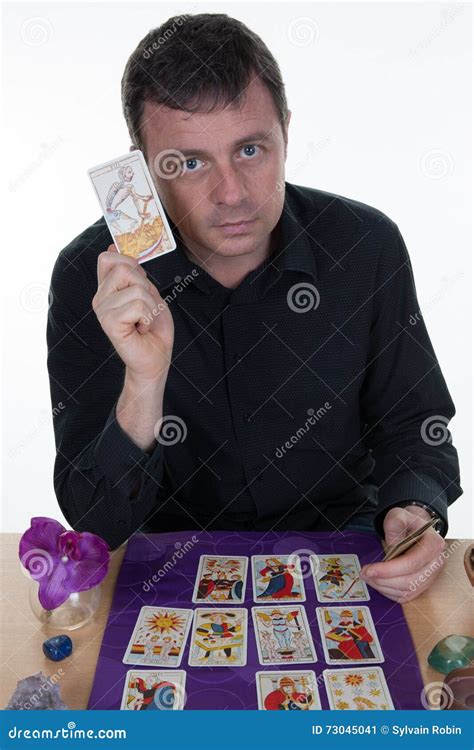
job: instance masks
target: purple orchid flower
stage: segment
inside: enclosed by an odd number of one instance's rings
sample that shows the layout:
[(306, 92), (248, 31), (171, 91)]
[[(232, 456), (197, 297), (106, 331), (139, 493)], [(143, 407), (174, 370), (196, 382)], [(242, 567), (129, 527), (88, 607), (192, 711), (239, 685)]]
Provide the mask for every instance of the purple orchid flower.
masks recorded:
[(29, 572), (32, 578), (39, 583), (39, 601), (44, 609), (51, 610), (61, 605), (71, 593), (88, 590), (98, 585), (108, 572), (110, 556), (109, 548), (105, 541), (93, 533), (68, 531), (56, 520), (45, 517), (35, 517), (31, 519), (31, 526), (21, 537), (19, 545), (19, 555), (21, 563)]

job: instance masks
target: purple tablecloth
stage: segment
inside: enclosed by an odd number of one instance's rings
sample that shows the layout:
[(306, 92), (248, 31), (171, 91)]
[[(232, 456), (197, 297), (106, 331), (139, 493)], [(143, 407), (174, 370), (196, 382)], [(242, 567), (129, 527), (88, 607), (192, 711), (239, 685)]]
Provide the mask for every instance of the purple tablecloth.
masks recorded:
[[(376, 535), (362, 532), (312, 533), (289, 532), (281, 533), (191, 532), (187, 531), (162, 534), (136, 535), (130, 539), (118, 577), (107, 625), (104, 633), (88, 709), (119, 709), (127, 670), (134, 667), (123, 664), (122, 660), (140, 609), (144, 605), (174, 606), (193, 609), (197, 606), (191, 600), (200, 555), (209, 553), (222, 555), (287, 554), (299, 551), (303, 558), (311, 552), (316, 554), (357, 553), (362, 564), (382, 559), (382, 547)], [(249, 563), (245, 604), (249, 608), (247, 665), (243, 667), (188, 667), (189, 637), (180, 668), (187, 671), (186, 693), (187, 697), (186, 709), (257, 709), (255, 672), (262, 669), (258, 660), (250, 608), (255, 605), (252, 599), (251, 571)], [(370, 601), (366, 603), (370, 609), (386, 661), (380, 665), (384, 672), (396, 709), (420, 709), (423, 684), (413, 643), (401, 607), (370, 588)], [(313, 580), (310, 576), (305, 579), (306, 600), (305, 606), (317, 652), (318, 662), (294, 667), (314, 670), (317, 677), (330, 665), (325, 664), (315, 611), (317, 603)], [(323, 682), (318, 680), (322, 708), (329, 708)]]

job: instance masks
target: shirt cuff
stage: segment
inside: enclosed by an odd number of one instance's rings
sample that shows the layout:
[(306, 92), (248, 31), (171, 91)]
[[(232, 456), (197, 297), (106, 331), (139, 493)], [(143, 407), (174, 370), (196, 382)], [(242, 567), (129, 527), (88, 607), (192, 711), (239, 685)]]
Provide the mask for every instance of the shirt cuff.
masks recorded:
[(378, 508), (374, 520), (374, 526), (379, 535), (384, 539), (383, 523), (387, 512), (393, 507), (403, 507), (415, 500), (429, 507), (441, 518), (443, 528), (439, 531), (444, 537), (448, 530), (447, 493), (434, 478), (426, 474), (417, 474), (411, 472), (401, 472), (394, 476), (378, 493)]
[(116, 404), (114, 404), (103, 430), (96, 444), (94, 452), (95, 460), (105, 477), (111, 481), (114, 487), (129, 495), (137, 478), (137, 468), (144, 470), (151, 475), (156, 475), (163, 459), (163, 448), (158, 442), (151, 453), (144, 451), (132, 441), (120, 426), (116, 417)]

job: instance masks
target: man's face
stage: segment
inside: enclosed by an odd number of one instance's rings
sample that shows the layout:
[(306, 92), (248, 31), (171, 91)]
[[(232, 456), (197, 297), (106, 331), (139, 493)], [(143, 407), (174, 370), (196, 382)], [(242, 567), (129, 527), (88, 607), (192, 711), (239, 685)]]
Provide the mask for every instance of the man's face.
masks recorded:
[[(206, 257), (215, 254), (224, 257), (240, 256), (257, 251), (267, 245), (270, 235), (281, 215), (284, 198), (284, 167), (286, 156), (286, 137), (283, 133), (271, 95), (266, 86), (257, 78), (247, 87), (242, 109), (228, 108), (207, 113), (188, 113), (146, 101), (142, 121), (142, 129), (147, 161), (156, 183), (158, 192), (169, 215), (178, 228), (183, 239), (190, 249), (200, 248)], [(183, 153), (185, 159), (183, 170), (176, 169), (174, 178), (169, 178), (166, 168), (166, 153), (169, 149)], [(252, 222), (242, 228), (226, 227), (221, 225), (243, 221)]]

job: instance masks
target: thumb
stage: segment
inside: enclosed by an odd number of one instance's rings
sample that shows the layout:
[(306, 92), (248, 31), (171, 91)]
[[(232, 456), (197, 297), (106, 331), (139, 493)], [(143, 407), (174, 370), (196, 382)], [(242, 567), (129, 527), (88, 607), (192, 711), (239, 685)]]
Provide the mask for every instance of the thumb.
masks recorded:
[(392, 546), (402, 540), (406, 536), (409, 525), (409, 517), (403, 508), (392, 508), (387, 514), (383, 524), (385, 536), (385, 540), (388, 546)]
[(113, 243), (109, 245), (107, 249), (109, 252), (113, 252), (118, 253), (118, 251), (115, 245)]

